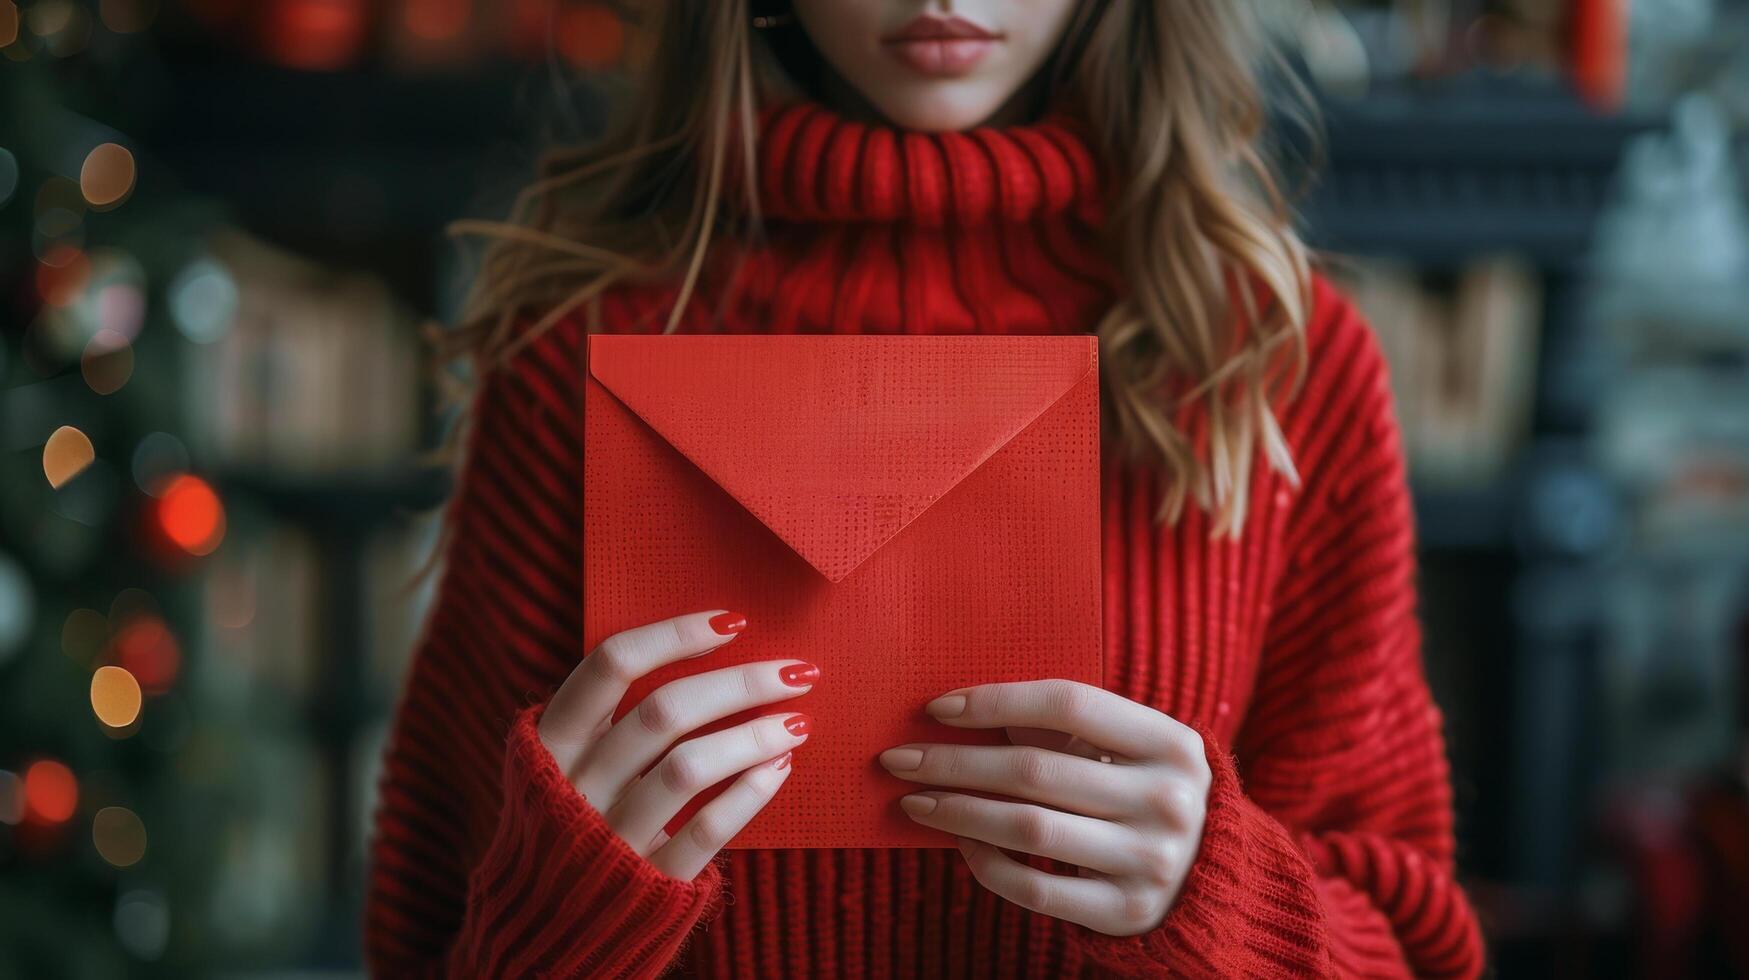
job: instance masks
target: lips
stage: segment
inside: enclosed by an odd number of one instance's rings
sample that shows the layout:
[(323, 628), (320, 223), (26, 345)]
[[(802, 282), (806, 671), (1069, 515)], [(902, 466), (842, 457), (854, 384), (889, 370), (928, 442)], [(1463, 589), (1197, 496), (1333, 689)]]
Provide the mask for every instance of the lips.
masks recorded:
[(902, 27), (881, 39), (883, 46), (901, 62), (919, 73), (932, 76), (952, 76), (966, 74), (993, 49), (1003, 36), (964, 18), (924, 15), (914, 19)]
[(906, 41), (937, 41), (962, 39), (971, 40), (998, 40), (1001, 35), (990, 31), (971, 21), (957, 16), (945, 18), (933, 15), (923, 15), (914, 19), (896, 31), (884, 37), (883, 42), (892, 43)]

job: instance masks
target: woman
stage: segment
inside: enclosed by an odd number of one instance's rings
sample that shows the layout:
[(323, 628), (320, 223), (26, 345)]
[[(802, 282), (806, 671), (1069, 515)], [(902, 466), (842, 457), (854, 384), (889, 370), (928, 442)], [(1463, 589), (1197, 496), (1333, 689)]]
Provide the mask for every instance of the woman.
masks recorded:
[[(456, 344), (483, 369), (459, 489), (449, 511), (447, 571), (400, 709), (382, 787), (368, 909), (369, 957), (379, 974), (597, 976), (1082, 975), (1476, 975), (1483, 957), (1475, 919), (1454, 879), (1450, 792), (1439, 723), (1419, 665), (1410, 510), (1383, 362), (1371, 334), (1346, 301), (1310, 269), (1257, 148), (1264, 116), (1243, 7), (1228, 0), (801, 0), (770, 10), (739, 0), (667, 0), (641, 92), (622, 129), (598, 146), (554, 153), (488, 257)], [(1106, 690), (1050, 679), (945, 692), (928, 709), (949, 725), (1010, 730), (1009, 747), (894, 746), (879, 761), (919, 789), (901, 802), (910, 818), (955, 835), (958, 850), (718, 851), (807, 761), (805, 715), (777, 711), (712, 736), (687, 737), (707, 722), (829, 682), (807, 663), (777, 660), (702, 673), (664, 687), (615, 724), (609, 715), (631, 681), (666, 662), (704, 654), (758, 623), (712, 608), (662, 623), (632, 625), (580, 659), (581, 340), (587, 332), (1098, 333), (1107, 413), (1103, 516)], [(735, 779), (671, 839), (661, 829), (696, 789)]]

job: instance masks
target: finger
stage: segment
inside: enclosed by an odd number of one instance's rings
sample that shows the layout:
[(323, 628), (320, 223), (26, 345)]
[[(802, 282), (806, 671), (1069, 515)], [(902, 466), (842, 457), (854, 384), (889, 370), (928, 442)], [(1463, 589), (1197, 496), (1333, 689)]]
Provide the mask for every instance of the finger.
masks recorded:
[(677, 740), (697, 728), (737, 712), (801, 695), (811, 689), (818, 677), (818, 669), (798, 660), (756, 662), (684, 677), (658, 687), (622, 717), (588, 749), (574, 780), (585, 796), (615, 800)]
[(1137, 759), (1182, 761), (1178, 755), (1201, 757), (1201, 739), (1196, 732), (1161, 712), (1091, 685), (1065, 680), (1045, 680), (982, 685), (949, 692), (926, 705), (925, 711), (945, 724), (967, 728), (990, 728), (1008, 726), (1045, 728), (1068, 733), (1117, 754)]
[[(541, 736), (558, 758), (562, 749), (572, 761), (605, 724), (631, 684), (654, 669), (668, 663), (704, 654), (732, 640), (745, 626), (745, 616), (720, 610), (689, 614), (638, 627), (612, 635), (584, 657), (552, 697), (540, 720)], [(559, 758), (563, 771), (571, 770), (566, 758)]]
[(1018, 745), (1027, 745), (1108, 762), (1112, 759), (1111, 755), (1075, 736), (1047, 729), (1019, 727), (1011, 727), (1006, 730), (1011, 743)]
[(901, 808), (916, 822), (962, 837), (971, 838), (1013, 850), (1055, 859), (1092, 870), (1119, 875), (1135, 874), (1144, 870), (1142, 856), (1148, 851), (1139, 834), (1127, 826), (1025, 803), (1015, 803), (944, 792), (925, 792), (908, 795), (900, 799)]
[(1135, 800), (1142, 798), (1142, 775), (1138, 768), (1112, 765), (1028, 746), (974, 746), (939, 744), (914, 744), (886, 750), (878, 759), (894, 775), (906, 780), (933, 785), (995, 792), (1094, 817), (1112, 820), (1135, 816)]
[(751, 768), (721, 794), (699, 810), (674, 837), (663, 844), (651, 855), (652, 864), (673, 877), (692, 880), (715, 856), (775, 795), (789, 775), (792, 757), (787, 754), (773, 761)]
[(793, 721), (807, 716), (792, 714), (771, 715), (680, 743), (625, 793), (606, 816), (608, 822), (621, 837), (629, 841), (650, 841), (694, 796), (738, 772), (791, 751), (807, 740), (807, 726)]
[(1122, 891), (1112, 882), (1100, 879), (1054, 875), (1020, 863), (991, 844), (962, 837), (956, 843), (974, 875), (987, 889), (1016, 904), (1042, 914), (1100, 929), (1124, 918), (1125, 900)]

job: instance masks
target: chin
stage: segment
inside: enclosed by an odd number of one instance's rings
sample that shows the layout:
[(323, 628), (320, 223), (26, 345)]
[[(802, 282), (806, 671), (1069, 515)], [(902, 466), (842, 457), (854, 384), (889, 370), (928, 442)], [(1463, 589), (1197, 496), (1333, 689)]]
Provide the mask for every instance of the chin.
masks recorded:
[(887, 119), (900, 128), (933, 132), (960, 131), (974, 128), (995, 114), (1004, 104), (1003, 93), (973, 82), (945, 81), (918, 85), (885, 87), (869, 100)]

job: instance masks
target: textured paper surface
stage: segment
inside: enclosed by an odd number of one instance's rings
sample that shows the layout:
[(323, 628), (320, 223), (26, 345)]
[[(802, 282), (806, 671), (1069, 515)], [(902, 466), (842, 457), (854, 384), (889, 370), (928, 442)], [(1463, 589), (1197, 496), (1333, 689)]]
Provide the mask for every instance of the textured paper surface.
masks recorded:
[[(814, 735), (796, 753), (793, 773), (778, 797), (734, 840), (735, 848), (952, 846), (949, 836), (913, 824), (895, 805), (910, 785), (887, 774), (875, 760), (880, 750), (909, 741), (1004, 742), (1002, 735), (961, 731), (931, 721), (920, 708), (939, 693), (970, 684), (1055, 677), (1100, 683), (1099, 454), (1096, 341), (1091, 337), (597, 336), (589, 338), (585, 402), (584, 649), (618, 630), (699, 609), (728, 608), (749, 616), (747, 632), (715, 653), (652, 673), (627, 693), (617, 717), (657, 686), (681, 676), (749, 661), (794, 658), (820, 665), (822, 680), (808, 695), (724, 720), (698, 734), (767, 713), (800, 709), (815, 717)], [(671, 832), (716, 792), (713, 788), (670, 823)]]

